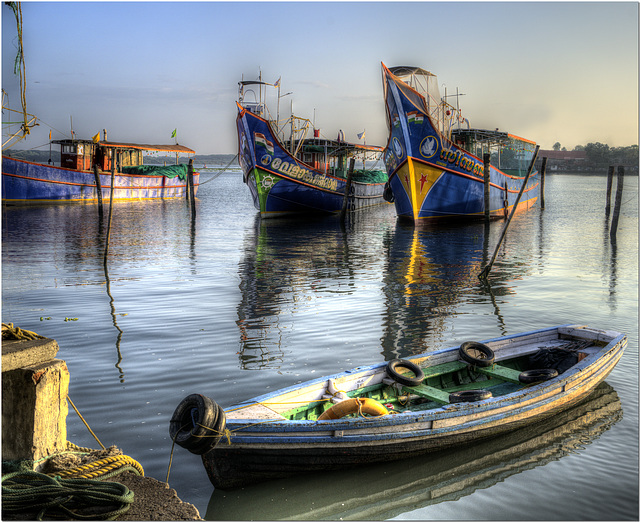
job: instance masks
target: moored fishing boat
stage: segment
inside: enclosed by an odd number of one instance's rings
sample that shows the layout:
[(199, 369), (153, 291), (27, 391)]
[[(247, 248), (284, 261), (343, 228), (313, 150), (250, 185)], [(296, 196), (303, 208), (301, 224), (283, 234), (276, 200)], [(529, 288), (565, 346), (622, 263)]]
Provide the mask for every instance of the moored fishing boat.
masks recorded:
[[(114, 172), (113, 187), (113, 199), (144, 199), (185, 197), (187, 190), (187, 165), (179, 164), (166, 166), (144, 165), (142, 151), (167, 152), (173, 154), (196, 154), (192, 149), (179, 145), (149, 145), (76, 139), (53, 140), (61, 147), (60, 166), (27, 161), (3, 155), (2, 160), (2, 199), (4, 204), (21, 204), (89, 202), (98, 200), (97, 184), (101, 186), (102, 197), (110, 198), (112, 177), (111, 173), (113, 158), (118, 158), (118, 169)], [(199, 186), (199, 173), (193, 172), (194, 196)]]
[(472, 342), (411, 357), (357, 368), (288, 387), (224, 409), (204, 395), (192, 394), (179, 403), (170, 422), (170, 435), (176, 443), (201, 456), (212, 485), (223, 489), (304, 472), (335, 469), (361, 464), (395, 460), (456, 446), (517, 429), (563, 411), (584, 399), (607, 377), (622, 356), (627, 340), (624, 334), (577, 325), (563, 325), (479, 342)]
[[(435, 220), (476, 219), (485, 217), (484, 154), (490, 154), (490, 172), (488, 200), (490, 218), (504, 218), (514, 205), (522, 187), (522, 194), (517, 207), (517, 211), (531, 208), (538, 199), (539, 183), (536, 172), (526, 175), (537, 151), (535, 142), (499, 130), (473, 129), (462, 115), (457, 102), (458, 94), (440, 96), (437, 77), (424, 69), (404, 66), (388, 68), (382, 63), (384, 94), (389, 135), (385, 156), (385, 162), (389, 178), (389, 199), (394, 202), (398, 216), (411, 220), (418, 226)], [(455, 107), (446, 100), (456, 96)]]
[[(260, 79), (255, 81), (239, 81), (239, 92), (237, 124), (239, 148), (239, 162), (243, 171), (243, 180), (247, 183), (253, 198), (254, 206), (259, 210), (262, 217), (274, 217), (294, 214), (335, 213), (341, 212), (344, 206), (346, 211), (353, 211), (379, 204), (384, 204), (383, 193), (387, 177), (385, 172), (366, 166), (382, 156), (383, 147), (345, 142), (342, 131), (337, 134), (336, 140), (322, 137), (319, 129), (312, 128), (311, 121), (293, 115), (280, 125), (279, 117), (280, 81), (270, 85)], [(267, 104), (267, 91), (270, 87), (277, 89), (277, 111), (275, 117), (270, 113)], [(289, 138), (285, 140), (284, 131), (288, 124)], [(307, 137), (309, 130), (313, 130), (313, 137)]]

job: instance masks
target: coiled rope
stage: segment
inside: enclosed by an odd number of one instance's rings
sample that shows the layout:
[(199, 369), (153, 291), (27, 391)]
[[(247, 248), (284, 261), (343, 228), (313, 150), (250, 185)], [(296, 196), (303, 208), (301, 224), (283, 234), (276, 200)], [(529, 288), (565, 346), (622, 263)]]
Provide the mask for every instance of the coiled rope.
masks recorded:
[(45, 516), (60, 518), (114, 520), (129, 509), (134, 500), (134, 493), (122, 484), (115, 482), (106, 482), (82, 479), (65, 479), (58, 477), (50, 477), (44, 474), (31, 471), (19, 471), (2, 476), (2, 515), (38, 511), (37, 520), (43, 520)]
[(2, 340), (27, 340), (44, 339), (45, 337), (37, 334), (34, 332), (22, 329), (13, 325), (13, 323), (2, 323)]

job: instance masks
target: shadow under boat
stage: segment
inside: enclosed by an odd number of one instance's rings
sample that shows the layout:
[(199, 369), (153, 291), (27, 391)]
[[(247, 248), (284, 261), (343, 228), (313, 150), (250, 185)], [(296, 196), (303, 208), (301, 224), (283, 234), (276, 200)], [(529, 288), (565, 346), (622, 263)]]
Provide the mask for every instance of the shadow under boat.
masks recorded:
[(320, 473), (271, 481), (231, 491), (213, 490), (204, 519), (212, 520), (383, 520), (395, 517), (403, 513), (442, 502), (455, 500), (471, 494), (476, 490), (488, 488), (512, 475), (555, 461), (595, 440), (622, 418), (621, 402), (616, 391), (604, 381), (582, 402), (569, 410), (517, 431), (481, 442), (412, 459), (361, 467), (355, 469)]

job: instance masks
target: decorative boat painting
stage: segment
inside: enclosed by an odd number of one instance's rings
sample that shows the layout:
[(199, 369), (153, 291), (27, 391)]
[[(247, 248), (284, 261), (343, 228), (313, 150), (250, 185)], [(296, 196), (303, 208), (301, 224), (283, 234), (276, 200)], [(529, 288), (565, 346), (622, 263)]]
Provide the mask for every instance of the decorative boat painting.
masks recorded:
[(216, 488), (226, 489), (285, 476), (407, 458), (420, 454), (455, 447), (518, 429), (559, 413), (581, 402), (608, 376), (622, 356), (627, 340), (624, 334), (578, 325), (563, 325), (477, 342), (465, 342), (458, 346), (356, 368), (275, 391), (224, 409), (208, 397), (198, 394), (189, 395), (177, 406), (170, 423), (170, 435), (175, 443), (201, 456), (209, 478)]
[[(102, 198), (110, 198), (111, 192), (113, 158), (118, 157), (118, 170), (114, 171), (113, 188), (113, 198), (119, 200), (180, 198), (186, 196), (188, 168), (185, 164), (161, 166), (143, 164), (143, 151), (155, 151), (176, 154), (195, 154), (193, 150), (180, 145), (148, 145), (89, 140), (68, 139), (52, 141), (61, 147), (61, 166), (31, 162), (2, 155), (2, 199), (4, 204), (22, 204), (87, 202), (98, 201), (99, 195), (96, 186), (100, 185)], [(198, 193), (199, 173), (193, 172), (194, 196)]]
[[(387, 177), (381, 162), (383, 147), (345, 142), (343, 131), (338, 131), (335, 140), (321, 136), (320, 129), (313, 128), (312, 121), (293, 115), (281, 124), (279, 117), (280, 83), (270, 84), (259, 80), (253, 81), (240, 81), (237, 123), (239, 146), (239, 162), (243, 172), (243, 178), (250, 190), (254, 205), (263, 218), (289, 215), (335, 213), (358, 210), (375, 205), (384, 204), (383, 194)], [(267, 104), (267, 93), (269, 88), (277, 98), (276, 115), (271, 113)], [(285, 139), (285, 130), (289, 130), (289, 137)], [(313, 131), (313, 137), (308, 136), (309, 131)], [(375, 168), (379, 162), (380, 169)]]
[[(436, 220), (484, 219), (487, 200), (489, 206), (487, 216), (491, 219), (506, 217), (514, 205), (522, 188), (522, 193), (516, 211), (528, 209), (536, 203), (539, 192), (539, 181), (536, 171), (527, 176), (528, 167), (533, 167), (537, 150), (535, 142), (505, 132), (470, 128), (468, 120), (462, 116), (457, 100), (460, 94), (440, 96), (437, 77), (424, 69), (404, 66), (389, 68), (382, 64), (384, 94), (389, 135), (385, 156), (385, 162), (389, 178), (388, 199), (394, 202), (398, 216), (419, 225)], [(490, 154), (489, 192), (485, 197), (484, 154)], [(455, 106), (446, 100), (456, 96)]]

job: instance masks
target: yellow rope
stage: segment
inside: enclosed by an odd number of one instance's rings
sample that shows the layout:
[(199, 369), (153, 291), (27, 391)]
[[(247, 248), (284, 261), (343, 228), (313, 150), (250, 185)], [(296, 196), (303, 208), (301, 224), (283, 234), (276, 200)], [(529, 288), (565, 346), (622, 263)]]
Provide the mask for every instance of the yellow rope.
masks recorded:
[(29, 340), (44, 339), (45, 337), (37, 334), (34, 332), (15, 327), (13, 323), (2, 323), (2, 340)]
[(71, 399), (67, 396), (68, 401), (76, 412), (89, 431), (100, 445), (104, 451), (105, 447), (91, 429), (76, 407), (73, 403)]
[(144, 471), (141, 465), (134, 459), (126, 455), (118, 455), (108, 457), (89, 463), (71, 469), (53, 472), (48, 474), (50, 476), (59, 476), (62, 478), (83, 478), (92, 479), (104, 475), (120, 468), (129, 466), (133, 468), (142, 476), (144, 476)]

